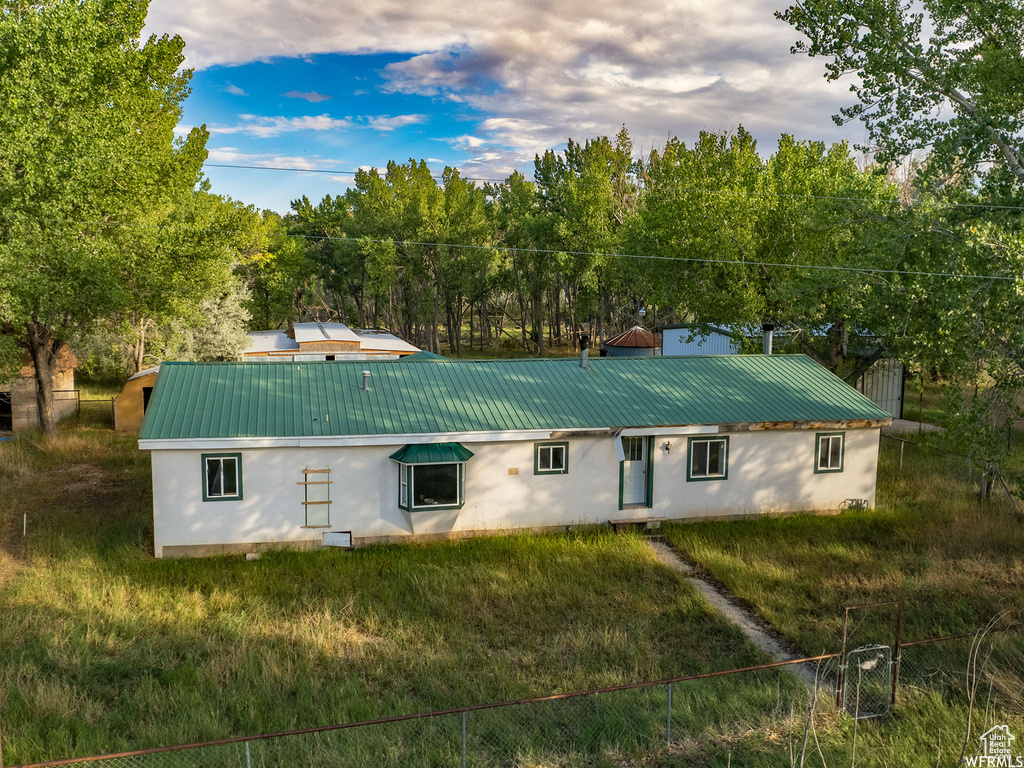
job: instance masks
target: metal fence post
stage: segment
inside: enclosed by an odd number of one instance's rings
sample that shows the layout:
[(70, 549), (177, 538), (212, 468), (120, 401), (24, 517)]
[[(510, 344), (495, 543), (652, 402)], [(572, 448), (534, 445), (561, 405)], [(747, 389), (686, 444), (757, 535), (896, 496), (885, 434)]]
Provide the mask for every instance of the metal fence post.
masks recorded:
[(467, 730), (467, 715), (466, 711), (462, 711), (462, 745), (461, 762), (462, 768), (466, 768), (466, 748), (467, 736), (466, 738)]
[(845, 666), (845, 655), (846, 649), (849, 606), (844, 609), (842, 629), (842, 641), (840, 655), (838, 661), (838, 669), (836, 695), (836, 706), (841, 709), (843, 705), (843, 690), (845, 682), (844, 678)]
[(666, 735), (666, 746), (671, 747), (671, 731), (672, 709), (672, 683), (667, 683), (667, 712)]
[(247, 740), (245, 743), (246, 768), (251, 768), (250, 744)]
[(892, 665), (891, 698), (891, 707), (895, 707), (897, 700), (897, 690), (901, 652), (901, 628), (903, 604), (901, 601), (898, 606), (895, 632), (894, 657)]

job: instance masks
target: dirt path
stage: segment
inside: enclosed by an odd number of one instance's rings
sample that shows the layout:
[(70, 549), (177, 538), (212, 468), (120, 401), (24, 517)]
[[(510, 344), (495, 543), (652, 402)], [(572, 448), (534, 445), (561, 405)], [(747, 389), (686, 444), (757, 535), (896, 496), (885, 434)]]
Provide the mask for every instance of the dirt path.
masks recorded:
[[(797, 658), (785, 650), (778, 641), (763, 629), (760, 621), (748, 611), (731, 600), (726, 593), (695, 575), (691, 566), (680, 558), (676, 554), (666, 543), (658, 541), (650, 541), (649, 543), (659, 561), (666, 566), (683, 573), (703, 597), (728, 620), (739, 628), (748, 639), (760, 649), (780, 661)], [(815, 668), (809, 664), (790, 665), (788, 669), (813, 690), (815, 683)], [(823, 684), (819, 678), (818, 683), (819, 687)]]

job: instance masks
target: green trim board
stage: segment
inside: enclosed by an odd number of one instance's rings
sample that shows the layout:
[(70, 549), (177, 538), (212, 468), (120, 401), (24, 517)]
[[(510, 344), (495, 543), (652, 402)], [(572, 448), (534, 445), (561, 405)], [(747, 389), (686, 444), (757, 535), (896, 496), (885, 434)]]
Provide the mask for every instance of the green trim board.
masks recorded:
[[(203, 501), (238, 501), (243, 499), (242, 468), (242, 453), (210, 453), (201, 455), (201, 473)], [(231, 494), (224, 493), (213, 495), (209, 494), (210, 468), (208, 464), (209, 460), (234, 460), (234, 474), (233, 479), (236, 492)], [(223, 469), (227, 465), (222, 463), (220, 480), (222, 491), (228, 474)]]
[[(687, 482), (717, 481), (728, 479), (729, 456), (729, 436), (693, 436), (688, 438), (686, 464), (686, 476)], [(724, 454), (721, 460), (724, 466), (722, 472), (717, 474), (693, 475), (693, 463), (696, 450), (706, 449), (706, 458), (710, 460), (710, 446), (712, 442), (724, 443)]]
[[(569, 470), (568, 457), (569, 459), (569, 444), (565, 441), (559, 442), (542, 442), (534, 444), (534, 475), (545, 475), (568, 474)], [(551, 449), (551, 455), (549, 459), (549, 466), (554, 463), (554, 458), (557, 448), (561, 448), (562, 459), (560, 468), (548, 468), (546, 469), (541, 467), (541, 454), (544, 449)]]
[(646, 472), (646, 481), (645, 496), (646, 506), (649, 508), (653, 507), (654, 464), (653, 465), (654, 445), (655, 438), (652, 436), (647, 437), (647, 452), (646, 459), (647, 463)]
[[(815, 437), (814, 470), (814, 474), (840, 473), (844, 471), (845, 455), (845, 432), (827, 432), (825, 433), (816, 433)], [(837, 468), (831, 466), (824, 468), (821, 467), (821, 455), (820, 455), (822, 439), (826, 438), (830, 439), (839, 437), (839, 463)], [(830, 463), (831, 461), (831, 448), (830, 450)]]
[[(359, 361), (311, 362), (163, 363), (140, 433), (140, 441), (296, 437), (327, 437), (605, 429), (776, 422), (864, 422), (863, 426), (879, 426), (892, 420), (890, 415), (805, 355), (731, 355), (699, 357), (592, 357), (584, 370), (575, 359), (437, 360), (424, 364)], [(363, 370), (370, 372), (367, 391), (363, 389)]]

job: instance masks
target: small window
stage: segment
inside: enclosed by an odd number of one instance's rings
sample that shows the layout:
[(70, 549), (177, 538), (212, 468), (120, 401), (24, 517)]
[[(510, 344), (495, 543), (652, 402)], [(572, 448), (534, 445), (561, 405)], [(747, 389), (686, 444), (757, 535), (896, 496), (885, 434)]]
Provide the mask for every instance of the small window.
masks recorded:
[(241, 454), (208, 455), (204, 453), (202, 457), (203, 473), (203, 501), (232, 500), (240, 500), (242, 495)]
[(535, 444), (535, 474), (568, 474), (568, 443), (562, 442), (560, 443), (553, 443)]
[(688, 446), (689, 460), (687, 474), (687, 481), (706, 480), (722, 480), (727, 479), (728, 471), (728, 437), (718, 437), (716, 438), (690, 438)]
[(330, 487), (330, 468), (308, 468), (303, 470), (304, 480), (299, 483), (304, 486), (305, 498), (303, 502), (305, 513), (305, 527), (330, 527)]
[(625, 461), (642, 461), (644, 458), (644, 445), (645, 437), (624, 437), (621, 439)]
[(843, 471), (844, 455), (844, 433), (816, 434), (816, 456), (815, 473), (837, 473)]

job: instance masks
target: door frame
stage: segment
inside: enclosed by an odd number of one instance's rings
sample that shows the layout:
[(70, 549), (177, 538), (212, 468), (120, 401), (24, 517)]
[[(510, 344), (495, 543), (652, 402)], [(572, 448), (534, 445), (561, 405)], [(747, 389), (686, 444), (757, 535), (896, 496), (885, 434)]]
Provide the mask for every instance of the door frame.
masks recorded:
[(653, 504), (653, 467), (654, 435), (641, 436), (645, 441), (645, 496), (643, 504), (634, 504), (624, 505), (623, 501), (624, 467), (625, 461), (619, 461), (619, 475), (618, 506), (619, 510), (627, 508), (651, 508)]

